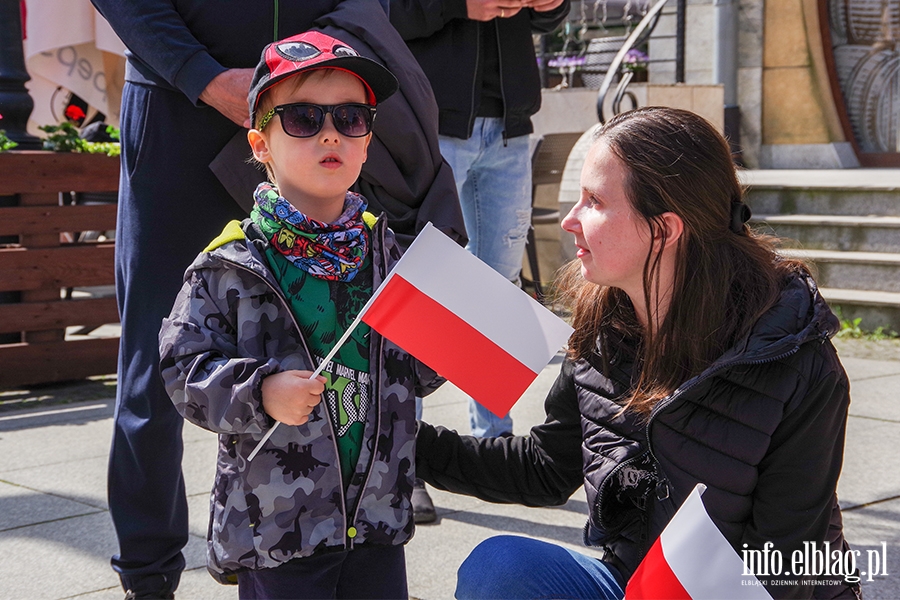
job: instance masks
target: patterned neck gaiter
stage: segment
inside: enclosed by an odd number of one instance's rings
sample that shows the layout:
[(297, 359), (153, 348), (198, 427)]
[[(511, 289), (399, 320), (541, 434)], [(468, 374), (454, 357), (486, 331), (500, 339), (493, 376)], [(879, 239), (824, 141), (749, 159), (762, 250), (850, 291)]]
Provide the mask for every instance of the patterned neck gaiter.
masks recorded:
[(334, 222), (329, 224), (312, 219), (301, 213), (286, 200), (271, 183), (265, 182), (259, 185), (254, 193), (255, 205), (249, 217), (261, 229), (273, 248), (283, 255), (295, 266), (318, 278), (333, 281), (353, 281), (368, 252), (368, 236), (362, 217), (367, 204), (364, 196), (348, 191), (345, 200), (343, 214)]

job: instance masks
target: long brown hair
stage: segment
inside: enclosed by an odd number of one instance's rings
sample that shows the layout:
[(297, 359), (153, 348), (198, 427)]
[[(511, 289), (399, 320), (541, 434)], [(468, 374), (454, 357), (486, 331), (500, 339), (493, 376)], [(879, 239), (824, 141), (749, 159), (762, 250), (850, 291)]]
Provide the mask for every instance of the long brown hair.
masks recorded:
[(674, 391), (681, 383), (701, 372), (749, 331), (757, 318), (777, 301), (785, 276), (804, 268), (801, 262), (778, 259), (773, 238), (755, 233), (740, 220), (732, 225), (733, 205), (741, 202), (743, 196), (727, 142), (706, 120), (688, 111), (662, 107), (647, 107), (620, 114), (595, 133), (594, 143), (604, 143), (626, 166), (625, 190), (635, 212), (644, 219), (658, 245), (651, 245), (643, 268), (644, 306), (647, 315), (654, 315), (660, 300), (650, 291), (658, 288), (661, 254), (653, 249), (665, 246), (667, 229), (660, 224), (661, 213), (675, 212), (684, 222), (684, 231), (675, 248), (676, 262), (671, 300), (665, 316), (658, 322), (651, 316), (646, 327), (640, 325), (630, 298), (620, 289), (595, 285), (582, 278), (578, 259), (563, 268), (557, 283), (558, 296), (572, 309), (575, 331), (570, 339), (569, 352), (573, 358), (587, 358), (599, 348), (604, 361), (609, 361), (610, 337), (635, 340), (640, 376), (625, 404), (626, 409), (646, 415), (659, 400)]

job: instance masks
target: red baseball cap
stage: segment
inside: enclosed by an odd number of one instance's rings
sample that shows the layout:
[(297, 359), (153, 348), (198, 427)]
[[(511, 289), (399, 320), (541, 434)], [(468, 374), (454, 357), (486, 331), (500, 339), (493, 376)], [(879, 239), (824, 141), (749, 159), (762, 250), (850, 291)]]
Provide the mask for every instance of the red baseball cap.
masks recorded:
[(383, 101), (397, 91), (399, 84), (394, 75), (378, 62), (362, 56), (346, 43), (320, 32), (308, 31), (270, 44), (265, 47), (254, 73), (248, 97), (251, 121), (253, 122), (260, 96), (267, 90), (283, 80), (302, 72), (316, 69), (331, 68), (346, 71), (358, 77), (365, 84), (368, 103), (374, 105)]

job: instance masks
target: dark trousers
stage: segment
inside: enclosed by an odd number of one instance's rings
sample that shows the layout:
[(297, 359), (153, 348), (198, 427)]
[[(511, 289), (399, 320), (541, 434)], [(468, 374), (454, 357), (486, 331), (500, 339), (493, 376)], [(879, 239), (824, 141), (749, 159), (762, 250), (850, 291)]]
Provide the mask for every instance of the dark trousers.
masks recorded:
[(298, 600), (309, 599), (408, 599), (404, 546), (361, 546), (353, 550), (341, 552), (330, 552), (290, 561), (276, 568), (244, 571), (238, 574), (240, 600), (284, 599), (289, 598)]
[(119, 552), (111, 561), (126, 588), (153, 592), (174, 590), (185, 562), (181, 552), (188, 539), (188, 514), (181, 468), (182, 450), (182, 420), (165, 392), (159, 374), (158, 334), (162, 319), (168, 315), (181, 284), (184, 270), (229, 220), (246, 217), (207, 166), (239, 128), (212, 108), (196, 108), (180, 93), (128, 83), (123, 90), (122, 131), (122, 161), (116, 239), (116, 286), (122, 326), (118, 374), (118, 389), (108, 482), (109, 507), (119, 542)]

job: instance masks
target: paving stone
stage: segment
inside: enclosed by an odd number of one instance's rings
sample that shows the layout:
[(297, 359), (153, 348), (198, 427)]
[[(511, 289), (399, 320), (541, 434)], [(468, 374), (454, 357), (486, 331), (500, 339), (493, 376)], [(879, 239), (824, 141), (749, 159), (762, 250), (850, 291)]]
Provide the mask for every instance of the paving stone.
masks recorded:
[(900, 374), (875, 376), (851, 382), (851, 396), (850, 415), (892, 422), (896, 424), (900, 424), (900, 382)]
[(4, 457), (0, 465), (0, 477), (9, 472), (33, 467), (74, 463), (85, 459), (108, 456), (112, 429), (110, 418), (113, 410), (112, 401), (103, 403), (90, 402), (80, 406), (57, 406), (20, 412), (0, 414), (0, 456)]
[(437, 524), (417, 526), (416, 533), (407, 548), (407, 563), (410, 597), (431, 600), (452, 599), (456, 583), (456, 571), (472, 549), (485, 539), (502, 534), (523, 535), (562, 545), (587, 554), (597, 554), (581, 545), (581, 533), (585, 518), (578, 505), (574, 511), (561, 508), (526, 508), (521, 506), (492, 504), (432, 490), (439, 517)]
[(900, 424), (850, 416), (848, 424), (842, 473), (838, 486), (838, 495), (842, 508), (846, 508), (894, 497), (900, 495), (900, 454), (896, 451), (900, 444)]
[(0, 537), (0, 583), (3, 597), (28, 599), (64, 598), (109, 587), (117, 583), (117, 579), (109, 565), (109, 558), (115, 552), (116, 544), (108, 513), (104, 511), (84, 516), (58, 520), (5, 532)]
[[(0, 535), (0, 598), (121, 600), (123, 593), (108, 560), (118, 547), (105, 503), (105, 481), (112, 422), (112, 401), (75, 404), (0, 413)], [(863, 582), (866, 598), (900, 598), (900, 454), (900, 421), (892, 394), (900, 387), (900, 362), (843, 357), (852, 382), (853, 400), (848, 427), (844, 469), (839, 488), (848, 539), (865, 562), (869, 551), (879, 551), (886, 542), (887, 575)], [(582, 546), (581, 533), (588, 512), (583, 490), (577, 490), (565, 506), (540, 509), (485, 503), (473, 498), (430, 489), (439, 517), (436, 525), (420, 525), (406, 550), (411, 597), (426, 600), (452, 598), (458, 566), (480, 541), (498, 534), (528, 535), (590, 554), (595, 551)], [(187, 567), (178, 593), (179, 600), (237, 598), (236, 588), (218, 585), (205, 569), (209, 494), (215, 469), (215, 435), (187, 423), (184, 428), (185, 456), (183, 467), (188, 495), (190, 534), (185, 552)], [(425, 400), (425, 420), (468, 432), (467, 397), (449, 383)], [(515, 433), (526, 434), (532, 425), (544, 421), (543, 400), (559, 371), (559, 357), (538, 378), (512, 410)], [(81, 406), (86, 411), (50, 412)]]
[[(900, 524), (900, 499), (891, 500), (843, 512), (843, 518), (846, 536), (853, 549), (861, 553), (856, 566), (866, 573), (861, 580), (864, 599), (895, 600), (900, 598)], [(876, 562), (874, 556), (882, 557), (880, 561), (882, 568), (877, 575), (873, 573)]]
[(18, 528), (56, 520), (98, 513), (104, 510), (91, 503), (87, 503), (67, 497), (50, 494), (7, 482), (0, 482), (0, 536), (12, 535), (10, 532)]
[[(900, 361), (896, 360), (883, 360), (868, 358), (862, 358), (854, 356), (845, 356), (842, 352), (840, 346), (838, 346), (839, 355), (847, 373), (852, 383), (869, 379), (892, 375), (900, 375)], [(888, 350), (893, 350), (892, 345)]]

